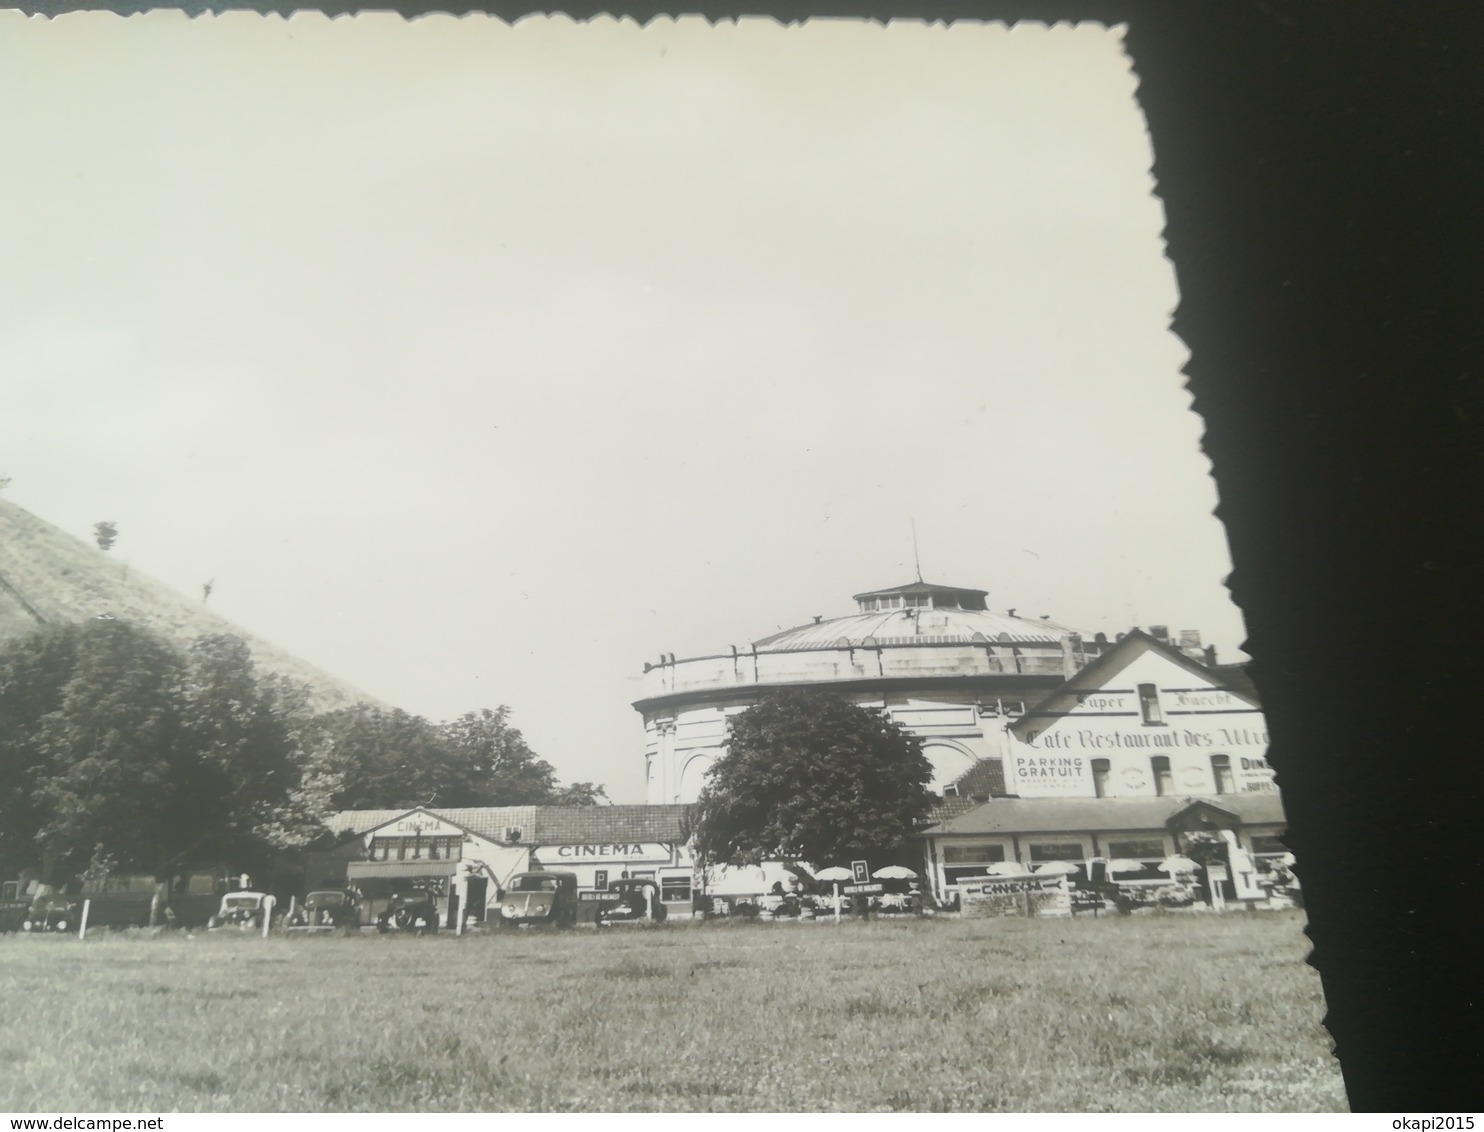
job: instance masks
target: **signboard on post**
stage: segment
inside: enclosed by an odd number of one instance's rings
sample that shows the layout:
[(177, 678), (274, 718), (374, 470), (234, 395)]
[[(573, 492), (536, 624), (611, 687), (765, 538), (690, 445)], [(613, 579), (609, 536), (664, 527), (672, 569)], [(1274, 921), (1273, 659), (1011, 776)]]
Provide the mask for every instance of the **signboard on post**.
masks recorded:
[(871, 877), (868, 862), (864, 860), (851, 861), (851, 868), (854, 880), (856, 884), (861, 884), (870, 883)]
[(847, 895), (865, 895), (882, 894), (884, 890), (884, 884), (880, 882), (845, 884), (840, 891)]
[(1066, 875), (1047, 876), (1027, 873), (1019, 876), (964, 878), (958, 885), (962, 915), (966, 918), (1009, 916), (1071, 916), (1070, 886)]

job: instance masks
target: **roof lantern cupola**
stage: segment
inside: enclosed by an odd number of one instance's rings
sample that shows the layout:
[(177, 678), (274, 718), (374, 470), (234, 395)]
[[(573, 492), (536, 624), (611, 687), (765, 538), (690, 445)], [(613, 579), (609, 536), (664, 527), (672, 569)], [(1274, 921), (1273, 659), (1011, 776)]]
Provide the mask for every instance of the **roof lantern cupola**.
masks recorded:
[(948, 586), (924, 582), (919, 580), (905, 585), (853, 595), (859, 611), (864, 613), (896, 609), (929, 608), (945, 608), (978, 611), (986, 610), (987, 590)]

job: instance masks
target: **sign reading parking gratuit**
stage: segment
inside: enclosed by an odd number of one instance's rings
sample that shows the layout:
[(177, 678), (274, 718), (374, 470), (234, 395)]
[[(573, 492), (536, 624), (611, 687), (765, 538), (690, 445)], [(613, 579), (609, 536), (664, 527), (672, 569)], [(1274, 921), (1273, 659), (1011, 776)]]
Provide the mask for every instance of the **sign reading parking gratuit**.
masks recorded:
[(855, 883), (860, 884), (869, 883), (871, 879), (870, 872), (867, 861), (863, 860), (851, 861), (851, 868)]

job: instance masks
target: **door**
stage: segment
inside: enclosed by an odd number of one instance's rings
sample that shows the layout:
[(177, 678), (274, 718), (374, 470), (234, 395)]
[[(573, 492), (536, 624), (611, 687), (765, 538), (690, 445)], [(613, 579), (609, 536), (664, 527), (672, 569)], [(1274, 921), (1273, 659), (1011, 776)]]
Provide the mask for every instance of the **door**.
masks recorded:
[(464, 912), (466, 919), (472, 919), (476, 922), (482, 923), (485, 919), (488, 881), (486, 877), (469, 877), (465, 883), (465, 899)]

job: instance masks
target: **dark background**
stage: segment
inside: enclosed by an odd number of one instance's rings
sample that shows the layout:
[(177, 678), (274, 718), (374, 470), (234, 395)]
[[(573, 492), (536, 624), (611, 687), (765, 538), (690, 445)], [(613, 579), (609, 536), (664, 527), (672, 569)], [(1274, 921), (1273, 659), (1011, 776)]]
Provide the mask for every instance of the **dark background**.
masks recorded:
[[(712, 18), (765, 14), (788, 20), (814, 15), (1124, 23), (1156, 154), (1155, 170), (1182, 299), (1173, 327), (1193, 353), (1187, 372), (1206, 430), (1235, 567), (1230, 586), (1247, 619), (1254, 677), (1262, 694), (1309, 909), (1310, 934), (1353, 1109), (1424, 1115), (1478, 1109), (1483, 1078), (1478, 821), (1484, 754), (1474, 697), (1484, 690), (1478, 539), (1484, 406), (1478, 369), (1484, 297), (1484, 7), (1470, 2), (1374, 4), (1272, 0), (1044, 0), (1040, 3), (951, 0), (759, 0), (746, 6), (570, 5), (551, 9), (580, 18), (604, 12), (638, 17), (699, 11)], [(404, 13), (487, 11), (511, 20), (534, 9), (508, 3), (475, 6), (391, 5)], [(22, 3), (48, 15), (90, 6), (130, 13), (151, 4)], [(288, 13), (292, 4), (229, 4)], [(327, 2), (320, 11), (355, 12), (359, 6)], [(223, 5), (185, 4), (188, 12), (223, 11)]]

